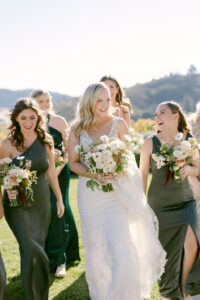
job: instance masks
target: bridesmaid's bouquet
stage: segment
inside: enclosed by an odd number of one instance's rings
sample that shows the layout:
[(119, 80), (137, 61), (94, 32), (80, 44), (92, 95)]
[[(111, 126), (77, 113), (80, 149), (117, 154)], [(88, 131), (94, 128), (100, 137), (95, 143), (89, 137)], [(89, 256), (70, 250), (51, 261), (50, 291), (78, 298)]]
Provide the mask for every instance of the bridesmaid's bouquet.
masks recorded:
[(62, 153), (63, 155), (62, 151), (61, 151), (58, 149), (54, 149), (54, 158), (55, 168), (57, 169), (62, 165), (66, 163), (66, 161), (64, 159)]
[(162, 144), (160, 148), (160, 153), (154, 153), (153, 152), (152, 157), (156, 162), (157, 169), (159, 169), (163, 166), (167, 166), (166, 173), (166, 177), (165, 186), (169, 181), (171, 177), (172, 183), (174, 179), (177, 183), (182, 181), (180, 173), (180, 169), (186, 165), (186, 164), (190, 164), (193, 160), (198, 159), (194, 156), (196, 156), (196, 150), (198, 149), (198, 145), (195, 139), (194, 138), (190, 138), (187, 140), (183, 140), (183, 135), (182, 133), (178, 133), (175, 137), (177, 144), (175, 145), (171, 142)]
[(4, 189), (9, 190), (17, 190), (18, 194), (15, 199), (10, 200), (11, 202), (10, 206), (18, 206), (19, 202), (24, 206), (30, 206), (30, 202), (34, 201), (33, 200), (33, 191), (31, 187), (32, 183), (36, 183), (37, 181), (36, 171), (32, 171), (30, 170), (31, 166), (31, 161), (26, 159), (25, 163), (23, 162), (24, 158), (23, 156), (20, 156), (16, 158), (21, 162), (19, 162), (19, 166), (12, 164), (12, 160), (9, 158), (5, 158), (1, 160), (0, 161), (0, 184), (3, 185)]
[[(126, 150), (126, 143), (122, 141), (117, 138), (109, 138), (106, 136), (102, 136), (99, 141), (88, 146), (82, 144), (75, 147), (75, 151), (80, 155), (80, 159), (87, 165), (87, 172), (95, 174), (112, 174), (115, 176), (126, 171), (134, 162), (134, 157), (130, 150)], [(106, 192), (110, 192), (114, 190), (112, 183), (107, 183), (109, 184), (102, 185), (97, 181), (93, 179), (89, 179), (86, 184), (87, 187), (94, 191), (95, 187), (99, 190)]]

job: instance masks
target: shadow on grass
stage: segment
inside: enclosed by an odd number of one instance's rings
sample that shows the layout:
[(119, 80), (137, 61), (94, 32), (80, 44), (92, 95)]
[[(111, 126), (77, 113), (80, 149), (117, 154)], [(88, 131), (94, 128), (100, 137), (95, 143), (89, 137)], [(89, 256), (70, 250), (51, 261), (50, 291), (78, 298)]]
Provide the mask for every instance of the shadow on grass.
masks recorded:
[(24, 291), (22, 285), (21, 277), (22, 276), (18, 275), (14, 277), (9, 279), (8, 277), (7, 282), (7, 284), (5, 294), (4, 300), (23, 300), (24, 298)]
[(87, 283), (85, 277), (85, 273), (81, 273), (83, 274), (66, 289), (61, 292), (56, 296), (52, 299), (55, 300), (90, 300)]

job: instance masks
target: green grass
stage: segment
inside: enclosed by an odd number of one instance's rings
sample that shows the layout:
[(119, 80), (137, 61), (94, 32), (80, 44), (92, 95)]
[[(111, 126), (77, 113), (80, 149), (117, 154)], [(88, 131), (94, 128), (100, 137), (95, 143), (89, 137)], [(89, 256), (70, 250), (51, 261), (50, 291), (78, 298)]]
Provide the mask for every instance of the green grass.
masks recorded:
[[(77, 179), (72, 177), (70, 187), (70, 201), (71, 205), (76, 221), (78, 229), (80, 241), (80, 247), (81, 261), (79, 264), (68, 266), (67, 271), (67, 276), (62, 279), (55, 279), (54, 275), (51, 274), (49, 277), (50, 286), (49, 299), (60, 300), (90, 300), (87, 285), (85, 278), (84, 265), (85, 260), (84, 257), (84, 252), (80, 229), (81, 227), (80, 220), (78, 212), (77, 203), (77, 193), (76, 189), (77, 185)], [(20, 260), (19, 256), (18, 245), (12, 233), (6, 223), (4, 218), (0, 223), (0, 235), (1, 233), (0, 247), (5, 265), (7, 273), (7, 286), (6, 291), (5, 300), (22, 300), (24, 296), (20, 275)], [(156, 300), (160, 299), (158, 289), (156, 284), (153, 289), (152, 296), (151, 300)]]

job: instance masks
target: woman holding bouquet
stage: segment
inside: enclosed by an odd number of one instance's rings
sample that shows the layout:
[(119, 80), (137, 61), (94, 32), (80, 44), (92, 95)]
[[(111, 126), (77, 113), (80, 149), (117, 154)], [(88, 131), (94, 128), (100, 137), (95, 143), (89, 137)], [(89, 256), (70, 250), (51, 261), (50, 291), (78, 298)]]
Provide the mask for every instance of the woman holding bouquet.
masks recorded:
[[(74, 218), (69, 202), (69, 186), (70, 174), (69, 165), (64, 162), (64, 163), (57, 168), (58, 179), (65, 207), (65, 211), (63, 216), (60, 220), (57, 216), (55, 201), (56, 197), (52, 189), (50, 189), (51, 211), (51, 218), (45, 249), (49, 259), (51, 272), (55, 272), (55, 277), (64, 277), (66, 274), (65, 265), (74, 261), (80, 260), (79, 251), (78, 235)], [(55, 149), (58, 149), (63, 154), (64, 152), (63, 159), (67, 159), (68, 137), (68, 131), (69, 127), (65, 119), (52, 111), (53, 107), (52, 98), (48, 91), (39, 90), (32, 91), (31, 97), (35, 99), (47, 118), (48, 124), (48, 132), (53, 137)], [(63, 149), (63, 144), (65, 148)]]
[(198, 151), (194, 150), (193, 158), (189, 164), (185, 164), (182, 159), (176, 161), (176, 165), (182, 164), (180, 171), (182, 181), (176, 182), (176, 176), (173, 180), (173, 173), (170, 173), (168, 167), (163, 164), (158, 170), (156, 162), (153, 158), (157, 152), (161, 154), (161, 146), (166, 143), (170, 146), (178, 144), (177, 137), (177, 133), (182, 133), (185, 140), (191, 137), (189, 133), (184, 115), (180, 106), (176, 103), (172, 101), (170, 102), (164, 102), (158, 105), (155, 115), (155, 119), (158, 130), (157, 134), (146, 139), (142, 148), (140, 168), (142, 172), (144, 189), (146, 191), (149, 169), (151, 166), (152, 174), (152, 179), (148, 193), (148, 201), (158, 218), (159, 224), (159, 238), (163, 247), (167, 253), (167, 263), (165, 268), (165, 272), (159, 282), (159, 286), (162, 299), (192, 299), (190, 295), (200, 294), (196, 286), (200, 280), (200, 235), (197, 215), (196, 206), (188, 180), (188, 176), (197, 176), (198, 172)]
[(121, 88), (118, 82), (113, 76), (109, 75), (110, 76), (103, 76), (100, 81), (100, 82), (104, 82), (106, 85), (110, 90), (111, 99), (111, 103), (113, 110), (114, 115), (123, 118), (126, 122), (128, 127), (130, 127), (130, 114), (132, 111), (132, 106), (128, 98), (125, 98), (124, 95), (123, 89)]
[(53, 150), (53, 142), (51, 137), (46, 131), (44, 121), (38, 106), (34, 100), (27, 98), (18, 100), (10, 116), (11, 124), (9, 128), (9, 133), (7, 138), (2, 141), (0, 148), (0, 158), (11, 157), (13, 165), (18, 166), (24, 165), (27, 160), (31, 162), (31, 171), (36, 171), (37, 182), (32, 184), (32, 199), (25, 194), (20, 189), (4, 190), (3, 198), (5, 217), (9, 225), (19, 244), (21, 260), (21, 272), (22, 280), (25, 291), (25, 300), (48, 300), (48, 259), (44, 250), (50, 216), (49, 186), (48, 181), (57, 197), (57, 214), (60, 219), (64, 212), (64, 208), (54, 165)]
[[(156, 217), (146, 202), (142, 186), (142, 181), (135, 161), (133, 159), (131, 168), (116, 176), (114, 172), (103, 173), (91, 172), (87, 169), (88, 161), (74, 151), (83, 148), (88, 155), (92, 154), (97, 141), (101, 140), (100, 149), (105, 149), (105, 141), (111, 139), (113, 147), (112, 158), (116, 147), (121, 144), (131, 156), (125, 135), (129, 132), (126, 122), (122, 118), (112, 116), (110, 92), (103, 82), (90, 85), (81, 98), (77, 110), (77, 118), (71, 128), (69, 138), (69, 162), (71, 170), (81, 176), (78, 185), (78, 199), (79, 209), (82, 225), (83, 240), (86, 254), (86, 274), (91, 300), (140, 300), (145, 297), (150, 297), (151, 286), (160, 276), (164, 270), (165, 260), (165, 254), (159, 242), (157, 235)], [(90, 190), (87, 186), (90, 179), (95, 180), (94, 186), (101, 186), (100, 190)], [(109, 192), (104, 192), (108, 183), (112, 183), (114, 190)], [(104, 160), (98, 161), (98, 152), (95, 158), (100, 165)], [(106, 150), (106, 155), (110, 157), (111, 152)]]
[[(0, 253), (0, 300), (3, 300), (4, 294), (6, 283), (6, 274), (4, 264), (2, 259), (1, 252)], [(0, 190), (0, 220), (3, 217), (4, 213), (4, 211), (2, 201), (2, 195)]]

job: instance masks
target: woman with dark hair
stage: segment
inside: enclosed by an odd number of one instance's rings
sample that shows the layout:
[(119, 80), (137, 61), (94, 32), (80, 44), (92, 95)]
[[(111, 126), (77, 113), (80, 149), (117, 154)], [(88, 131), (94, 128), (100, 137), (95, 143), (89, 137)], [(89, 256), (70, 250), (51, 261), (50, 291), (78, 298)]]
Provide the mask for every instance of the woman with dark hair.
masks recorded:
[[(75, 261), (80, 260), (79, 251), (78, 235), (74, 218), (69, 202), (69, 188), (70, 172), (68, 164), (65, 163), (59, 167), (57, 171), (58, 179), (65, 207), (65, 212), (62, 218), (58, 220), (56, 211), (55, 200), (56, 196), (50, 187), (51, 213), (51, 218), (45, 249), (49, 259), (51, 272), (55, 272), (55, 277), (63, 277), (67, 274), (65, 268), (68, 263)], [(44, 113), (47, 118), (48, 132), (53, 137), (55, 149), (60, 150), (63, 154), (63, 158), (67, 159), (67, 154), (68, 142), (67, 144), (69, 126), (64, 118), (55, 114), (52, 110), (53, 106), (52, 102), (52, 98), (49, 92), (40, 89), (32, 92), (31, 96), (38, 104), (40, 108)]]
[[(6, 283), (6, 274), (4, 264), (2, 259), (1, 252), (0, 253), (0, 300), (3, 300), (4, 294)], [(2, 201), (2, 195), (0, 190), (0, 220), (3, 217), (4, 213), (4, 211)]]
[(196, 284), (200, 282), (200, 236), (196, 205), (187, 176), (197, 176), (198, 172), (198, 152), (196, 149), (196, 156), (190, 164), (184, 166), (179, 170), (182, 178), (181, 182), (170, 181), (165, 185), (166, 173), (166, 165), (157, 170), (156, 163), (152, 158), (152, 153), (160, 153), (160, 148), (163, 143), (169, 143), (176, 144), (175, 136), (180, 132), (182, 132), (186, 141), (190, 136), (184, 115), (180, 106), (175, 102), (171, 101), (169, 102), (163, 102), (156, 107), (155, 119), (158, 129), (158, 133), (146, 139), (143, 145), (140, 162), (140, 167), (143, 177), (143, 186), (146, 193), (147, 181), (150, 166), (152, 171), (152, 179), (148, 193), (148, 201), (157, 216), (159, 223), (159, 238), (163, 247), (167, 253), (167, 263), (165, 267), (165, 272), (159, 282), (159, 288), (163, 299), (192, 299), (190, 295), (200, 294)]
[[(49, 287), (48, 284), (48, 259), (44, 251), (45, 243), (50, 217), (49, 182), (57, 198), (57, 214), (60, 219), (64, 212), (64, 208), (56, 174), (54, 165), (53, 150), (53, 142), (51, 137), (46, 131), (44, 121), (36, 102), (28, 97), (17, 101), (13, 110), (10, 115), (11, 124), (9, 128), (8, 137), (2, 141), (0, 148), (0, 158), (10, 157), (14, 165), (19, 166), (23, 162), (24, 165), (27, 159), (31, 161), (31, 170), (35, 170), (37, 175), (37, 183), (32, 183), (33, 197), (30, 206), (23, 206), (20, 196), (16, 190), (4, 190), (3, 199), (5, 217), (10, 228), (18, 241), (21, 259), (21, 272), (22, 280), (25, 291), (25, 300), (47, 300)], [(11, 206), (12, 199), (16, 199), (18, 204), (15, 207)]]
[(132, 111), (132, 106), (129, 100), (129, 99), (124, 97), (124, 93), (118, 82), (113, 76), (109, 75), (107, 76), (103, 76), (100, 81), (100, 82), (104, 82), (106, 85), (110, 90), (111, 100), (111, 104), (114, 111), (114, 114), (115, 116), (123, 118), (126, 122), (129, 128), (130, 126), (130, 114)]

